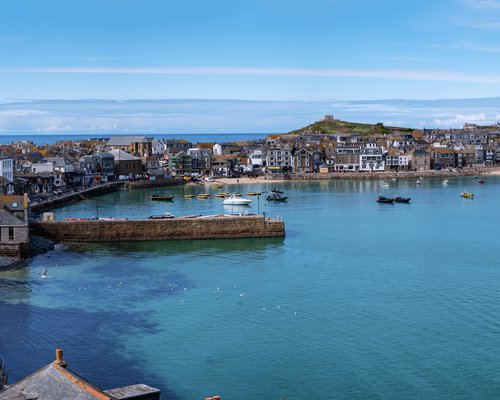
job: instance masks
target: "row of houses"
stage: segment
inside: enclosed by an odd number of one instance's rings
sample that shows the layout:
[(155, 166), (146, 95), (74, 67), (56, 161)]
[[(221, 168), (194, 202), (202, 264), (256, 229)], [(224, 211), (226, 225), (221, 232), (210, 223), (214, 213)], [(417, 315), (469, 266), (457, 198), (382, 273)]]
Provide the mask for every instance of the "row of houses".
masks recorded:
[(77, 141), (59, 141), (55, 143), (39, 146), (27, 141), (22, 141), (0, 146), (0, 193), (48, 194), (78, 186), (89, 186), (108, 181), (140, 178), (155, 179), (181, 175), (236, 176), (243, 174), (282, 174), (353, 171), (368, 172), (416, 170), (423, 171), (432, 169), (473, 167), (500, 163), (500, 131), (468, 125), (461, 130), (427, 130), (367, 136), (349, 133), (341, 134), (271, 135), (258, 140), (221, 143), (209, 142), (192, 143), (186, 140), (176, 139), (157, 140), (146, 136), (118, 136)]

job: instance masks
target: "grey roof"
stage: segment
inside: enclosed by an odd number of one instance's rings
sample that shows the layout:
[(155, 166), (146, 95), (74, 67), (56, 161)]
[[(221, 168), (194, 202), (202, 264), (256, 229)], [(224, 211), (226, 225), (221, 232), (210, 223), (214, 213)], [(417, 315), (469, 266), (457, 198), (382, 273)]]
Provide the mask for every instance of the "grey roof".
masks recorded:
[(4, 392), (0, 393), (0, 400), (13, 399), (17, 397), (12, 397), (15, 393), (22, 394), (34, 394), (38, 400), (116, 400), (113, 396), (104, 392), (104, 391), (68, 370), (54, 363), (51, 363), (29, 376), (9, 386)]
[(116, 149), (113, 150), (110, 150), (109, 153), (114, 156), (115, 161), (126, 161), (136, 160), (140, 159), (122, 150)]
[(128, 146), (132, 144), (130, 143), (140, 143), (147, 142), (151, 141), (151, 139), (145, 136), (111, 136), (107, 143), (108, 146)]
[(99, 152), (95, 155), (100, 157), (103, 158), (111, 158), (115, 157), (109, 152)]
[(0, 226), (4, 225), (7, 226), (17, 225), (21, 226), (26, 224), (22, 221), (18, 218), (9, 212), (3, 209), (0, 209)]
[(64, 167), (67, 165), (72, 165), (71, 162), (67, 160), (63, 157), (45, 157), (45, 159), (44, 160), (55, 163), (54, 164), (54, 166), (59, 167)]

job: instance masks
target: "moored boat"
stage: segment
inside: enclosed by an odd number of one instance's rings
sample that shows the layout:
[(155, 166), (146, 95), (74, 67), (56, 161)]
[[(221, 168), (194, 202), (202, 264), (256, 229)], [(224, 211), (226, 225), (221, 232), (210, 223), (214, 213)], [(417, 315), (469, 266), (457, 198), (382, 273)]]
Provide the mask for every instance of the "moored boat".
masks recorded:
[(195, 196), (192, 194), (186, 194), (185, 193), (184, 198), (189, 199), (191, 199)]
[(268, 195), (266, 199), (267, 201), (282, 202), (286, 201), (288, 197), (286, 196), (282, 196), (281, 194), (277, 193), (273, 193), (269, 195)]
[(283, 194), (283, 191), (276, 189), (277, 188), (272, 188), (271, 193), (272, 191), (272, 193)]
[(174, 196), (170, 195), (164, 195), (154, 194), (156, 195), (152, 195), (151, 200), (156, 201), (172, 201), (174, 198)]
[(406, 198), (398, 196), (397, 195), (394, 199), (394, 202), (399, 203), (409, 203), (411, 199), (412, 198)]
[(262, 194), (262, 192), (248, 192), (247, 195), (250, 196), (258, 196)]
[(470, 192), (465, 191), (461, 193), (461, 197), (468, 198), (468, 199), (472, 199), (474, 198), (474, 194)]
[(152, 215), (147, 219), (173, 219), (174, 217), (174, 215), (168, 212), (165, 213), (161, 215)]
[(228, 198), (223, 201), (224, 206), (225, 205), (249, 205), (252, 201), (251, 199), (247, 199), (239, 197), (234, 194), (233, 194)]
[(376, 201), (380, 203), (384, 203), (393, 204), (395, 200), (393, 198), (389, 198), (381, 195), (379, 195)]

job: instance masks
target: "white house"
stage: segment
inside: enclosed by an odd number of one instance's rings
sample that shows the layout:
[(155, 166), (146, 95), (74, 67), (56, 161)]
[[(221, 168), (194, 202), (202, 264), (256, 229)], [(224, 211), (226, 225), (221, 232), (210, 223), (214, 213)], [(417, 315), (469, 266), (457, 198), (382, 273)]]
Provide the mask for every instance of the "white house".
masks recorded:
[(3, 158), (0, 158), (0, 177), (2, 177), (10, 181), (13, 181), (13, 177), (14, 163), (13, 158), (9, 157), (4, 157), (6, 158), (1, 157)]
[(362, 147), (360, 151), (360, 171), (369, 171), (376, 172), (385, 170), (385, 163), (383, 151), (382, 147)]
[(53, 173), (54, 171), (54, 162), (50, 162), (46, 161), (48, 162), (40, 162), (32, 164), (31, 169), (32, 173), (44, 173), (48, 172), (49, 173)]
[(222, 146), (220, 144), (216, 143), (212, 148), (212, 151), (214, 155), (222, 155)]
[(262, 167), (264, 164), (264, 155), (262, 151), (263, 150), (257, 149), (259, 150), (255, 150), (248, 155), (248, 164), (252, 165), (254, 167)]

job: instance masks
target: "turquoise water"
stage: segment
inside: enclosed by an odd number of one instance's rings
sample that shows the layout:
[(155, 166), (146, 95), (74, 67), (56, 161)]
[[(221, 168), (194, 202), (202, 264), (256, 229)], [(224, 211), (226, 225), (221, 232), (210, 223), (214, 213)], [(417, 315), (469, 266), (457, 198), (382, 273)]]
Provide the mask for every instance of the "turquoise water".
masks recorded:
[[(290, 182), (278, 185), (290, 197), (286, 204), (268, 204), (263, 197), (245, 209), (223, 208), (221, 199), (185, 200), (183, 194), (204, 191), (198, 186), (160, 189), (176, 196), (172, 203), (152, 202), (148, 199), (156, 190), (119, 191), (100, 198), (79, 202), (55, 210), (56, 217), (94, 217), (97, 207), (100, 217), (143, 217), (168, 212), (179, 215), (258, 211), (285, 219), (287, 238), (174, 242), (62, 245), (22, 266), (0, 273), (0, 352), (7, 360), (12, 382), (53, 360), (53, 347), (62, 346), (70, 368), (104, 388), (141, 382), (162, 388), (167, 399), (199, 399), (219, 393), (223, 399), (384, 398), (482, 399), (499, 397), (500, 387), (498, 344), (500, 337), (500, 247), (498, 243), (500, 179), (491, 177), (483, 186), (468, 177), (450, 179), (449, 187), (442, 187), (440, 180), (425, 179), (419, 188), (413, 180), (392, 182), (389, 189), (381, 189), (381, 181)], [(412, 203), (391, 205), (375, 203), (376, 194), (412, 196)], [(270, 189), (270, 186), (233, 186), (223, 190), (243, 192)], [(476, 193), (474, 201), (458, 196), (463, 189)], [(40, 278), (43, 268), (49, 269), (49, 279)]]

